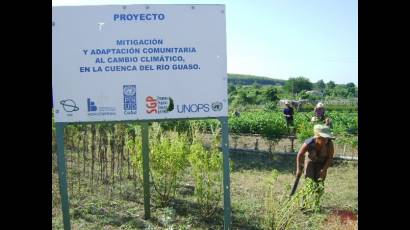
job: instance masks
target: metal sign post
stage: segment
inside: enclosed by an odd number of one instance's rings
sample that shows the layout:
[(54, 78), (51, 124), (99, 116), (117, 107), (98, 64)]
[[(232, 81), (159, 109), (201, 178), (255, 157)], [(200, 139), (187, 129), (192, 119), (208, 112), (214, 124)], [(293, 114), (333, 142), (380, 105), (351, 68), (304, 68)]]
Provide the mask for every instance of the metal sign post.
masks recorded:
[(143, 163), (142, 161), (143, 167), (143, 181), (144, 201), (144, 218), (146, 219), (150, 219), (150, 193), (149, 172), (149, 136), (148, 131), (149, 127), (148, 122), (144, 122), (141, 124), (142, 128), (142, 145)]
[(230, 177), (229, 154), (229, 142), (228, 144), (229, 139), (228, 118), (229, 117), (221, 117), (219, 119), (221, 123), (222, 131), (222, 139), (223, 163), (223, 176), (224, 198), (224, 230), (232, 229), (231, 228), (231, 211), (230, 188)]
[(65, 124), (63, 123), (55, 123), (56, 132), (57, 150), (58, 164), (59, 186), (63, 216), (64, 229), (66, 230), (70, 230), (71, 229), (70, 225), (69, 204), (67, 187), (66, 172), (66, 166), (64, 152), (64, 132)]

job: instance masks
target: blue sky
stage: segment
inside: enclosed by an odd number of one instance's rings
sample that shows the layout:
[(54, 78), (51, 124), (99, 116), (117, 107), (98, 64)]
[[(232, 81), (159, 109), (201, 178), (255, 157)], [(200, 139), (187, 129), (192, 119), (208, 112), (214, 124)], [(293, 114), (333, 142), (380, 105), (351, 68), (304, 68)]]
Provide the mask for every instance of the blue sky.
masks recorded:
[(226, 4), (226, 12), (228, 73), (250, 74), (280, 79), (286, 79), (293, 77), (304, 76), (314, 83), (322, 78), (325, 82), (332, 81), (341, 84), (352, 82), (357, 85), (358, 79), (358, 5), (357, 0), (262, 0), (255, 1), (237, 0), (208, 0), (204, 1), (196, 0), (154, 0), (148, 1), (128, 0), (52, 0), (53, 6), (70, 5), (128, 4)]

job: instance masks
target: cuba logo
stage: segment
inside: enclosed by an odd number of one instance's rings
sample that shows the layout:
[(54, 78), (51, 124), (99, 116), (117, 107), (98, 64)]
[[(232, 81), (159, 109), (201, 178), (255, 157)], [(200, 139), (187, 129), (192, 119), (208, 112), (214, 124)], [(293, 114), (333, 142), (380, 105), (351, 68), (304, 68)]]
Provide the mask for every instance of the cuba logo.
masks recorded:
[(215, 111), (221, 111), (223, 107), (223, 106), (222, 102), (213, 102), (211, 105), (212, 110)]
[(157, 96), (157, 97), (148, 96), (147, 98), (146, 96), (146, 113), (151, 114), (160, 114), (167, 113), (173, 111), (174, 107), (174, 103), (172, 98), (170, 97)]

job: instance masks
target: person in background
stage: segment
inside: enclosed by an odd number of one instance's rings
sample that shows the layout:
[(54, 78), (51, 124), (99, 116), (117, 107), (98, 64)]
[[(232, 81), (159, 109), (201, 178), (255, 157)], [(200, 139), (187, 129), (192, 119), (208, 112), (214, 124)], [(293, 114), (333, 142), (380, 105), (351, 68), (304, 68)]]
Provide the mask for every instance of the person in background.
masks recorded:
[(293, 120), (294, 111), (292, 107), (291, 106), (289, 101), (286, 101), (285, 104), (286, 108), (283, 111), (283, 113), (285, 117), (286, 123), (286, 124), (289, 131), (290, 127), (293, 127), (294, 125), (294, 118)]
[(324, 121), (325, 117), (325, 110), (324, 106), (322, 102), (319, 102), (314, 109), (315, 116), (318, 121)]
[(332, 124), (331, 119), (325, 116), (325, 111), (324, 104), (321, 102), (319, 102), (314, 109), (315, 116), (314, 117), (313, 116), (311, 121), (314, 123), (321, 123), (326, 125), (332, 128)]
[(239, 113), (238, 109), (235, 109), (234, 113), (233, 111), (233, 116), (238, 117), (240, 116), (240, 111)]

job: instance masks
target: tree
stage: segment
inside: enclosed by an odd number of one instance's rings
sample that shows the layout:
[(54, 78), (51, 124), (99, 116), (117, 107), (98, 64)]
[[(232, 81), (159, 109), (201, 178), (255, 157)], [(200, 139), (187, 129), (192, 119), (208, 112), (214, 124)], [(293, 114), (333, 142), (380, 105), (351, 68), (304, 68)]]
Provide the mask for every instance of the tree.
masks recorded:
[(321, 90), (319, 91), (323, 91), (326, 87), (326, 85), (323, 80), (319, 80), (315, 85), (316, 89)]
[(277, 88), (271, 87), (267, 87), (263, 92), (262, 94), (265, 100), (270, 101), (277, 102), (279, 99), (277, 95), (278, 93), (276, 89)]
[(347, 86), (346, 87), (348, 94), (349, 97), (355, 97), (357, 95), (356, 91), (356, 87), (354, 83), (349, 83), (345, 85)]
[(340, 97), (344, 98), (348, 97), (348, 91), (346, 87), (342, 85), (338, 85), (336, 86), (335, 86), (333, 90), (333, 94), (332, 96)]
[(354, 83), (347, 83), (346, 86), (348, 88), (355, 88), (356, 87)]
[(253, 100), (253, 98), (247, 95), (248, 94), (244, 91), (240, 91), (239, 93), (238, 91), (237, 98), (237, 104), (241, 104), (243, 105), (247, 104), (251, 104)]
[(255, 80), (252, 85), (254, 87), (252, 88), (260, 89), (261, 88), (261, 84), (260, 84)]
[(289, 78), (284, 87), (287, 91), (293, 94), (295, 94), (300, 92), (303, 90), (312, 90), (313, 86), (313, 85), (309, 80), (309, 79), (302, 77), (299, 77), (295, 78)]
[(302, 99), (308, 99), (309, 97), (309, 96), (306, 92), (306, 90), (302, 90), (299, 94), (299, 97)]
[(336, 94), (335, 89), (336, 85), (333, 81), (329, 81), (326, 85), (324, 94), (326, 95), (324, 96), (329, 96), (333, 97), (337, 95)]
[(333, 89), (337, 86), (336, 85), (333, 81), (329, 81), (326, 85), (326, 88), (329, 89)]
[(234, 85), (230, 84), (229, 83), (228, 90), (228, 94), (233, 93), (236, 91), (236, 87)]

